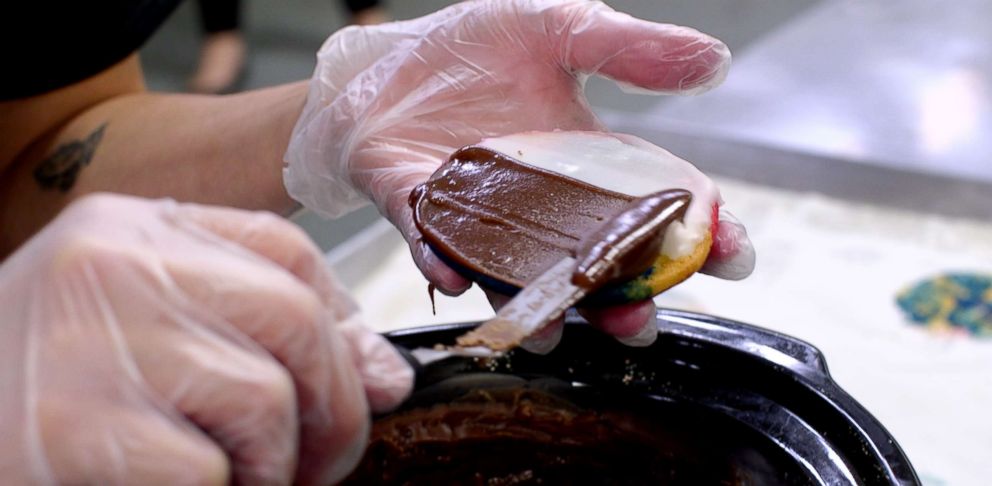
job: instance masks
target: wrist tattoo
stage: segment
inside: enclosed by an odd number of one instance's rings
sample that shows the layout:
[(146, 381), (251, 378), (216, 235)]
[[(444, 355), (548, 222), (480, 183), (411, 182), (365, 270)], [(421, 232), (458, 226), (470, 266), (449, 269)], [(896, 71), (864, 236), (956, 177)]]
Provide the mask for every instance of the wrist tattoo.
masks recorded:
[(55, 152), (44, 159), (35, 169), (33, 174), (36, 181), (42, 189), (56, 189), (62, 192), (67, 192), (75, 183), (81, 169), (89, 164), (108, 124), (104, 123), (91, 133), (83, 140), (74, 140), (60, 145)]

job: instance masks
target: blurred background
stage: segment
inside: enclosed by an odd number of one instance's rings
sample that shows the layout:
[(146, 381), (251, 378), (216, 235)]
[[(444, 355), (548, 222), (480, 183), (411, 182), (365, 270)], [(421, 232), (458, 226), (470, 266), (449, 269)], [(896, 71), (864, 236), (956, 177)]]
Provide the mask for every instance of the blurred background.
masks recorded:
[[(727, 282), (699, 275), (655, 299), (659, 305), (711, 313), (773, 329), (808, 340), (823, 350), (835, 379), (892, 430), (928, 485), (987, 484), (992, 445), (992, 264), (992, 27), (992, 0), (925, 1), (921, 0), (608, 0), (609, 5), (639, 17), (691, 26), (724, 40), (734, 53), (734, 64), (723, 87), (692, 99), (628, 95), (607, 81), (592, 78), (586, 88), (596, 112), (613, 130), (637, 134), (691, 161), (718, 181), (727, 206), (747, 225), (759, 256), (755, 274), (743, 282)], [(336, 269), (364, 308), (368, 324), (381, 331), (421, 324), (483, 319), (493, 314), (476, 289), (457, 300), (440, 296), (433, 314), (424, 281), (410, 261), (402, 240), (370, 207), (333, 221), (324, 221), (305, 213), (295, 218), (326, 251)], [(243, 88), (248, 89), (308, 78), (314, 66), (314, 54), (325, 38), (352, 19), (337, 0), (242, 1), (242, 24), (248, 52)], [(182, 92), (196, 69), (202, 35), (196, 4), (187, 1), (141, 51), (149, 84), (156, 89)], [(394, 20), (418, 17), (453, 3), (438, 0), (390, 1), (384, 12)]]
[[(790, 189), (807, 190), (896, 207), (987, 220), (992, 219), (992, 154), (989, 78), (992, 67), (992, 29), (986, 29), (992, 10), (988, 0), (959, 0), (949, 7), (928, 1), (698, 0), (687, 2), (653, 0), (609, 0), (610, 6), (642, 18), (691, 26), (724, 40), (736, 57), (726, 85), (705, 96), (687, 99), (626, 95), (608, 81), (593, 78), (586, 89), (594, 107), (611, 128), (644, 136), (693, 162), (709, 173)], [(353, 19), (341, 0), (246, 1), (241, 1), (241, 25), (247, 48), (245, 71), (238, 88), (249, 89), (308, 78), (314, 66), (314, 54), (326, 37)], [(141, 51), (149, 84), (155, 90), (184, 91), (196, 70), (203, 34), (196, 2), (185, 2)], [(331, 248), (376, 218), (375, 210), (370, 208), (328, 224), (303, 213), (298, 219), (324, 248)], [(437, 0), (395, 1), (381, 3), (388, 18), (405, 19), (424, 15), (455, 2)]]
[[(328, 36), (351, 21), (350, 13), (341, 0), (241, 0), (241, 30), (247, 43), (248, 55), (242, 88), (251, 89), (309, 78), (315, 65), (315, 52)], [(738, 53), (773, 29), (816, 4), (816, 0), (695, 0), (691, 2), (644, 0), (621, 0), (608, 2), (612, 7), (642, 18), (691, 26), (718, 37), (729, 45), (734, 53)], [(203, 34), (200, 13), (194, 0), (183, 3), (170, 19), (143, 48), (141, 53), (149, 88), (170, 91), (184, 91), (196, 71)], [(377, 212), (371, 207), (329, 223), (309, 214), (302, 214), (297, 219), (325, 249), (331, 248), (377, 218)], [(587, 89), (594, 107), (648, 114), (653, 107), (664, 105), (667, 99), (625, 95), (608, 81), (592, 79)], [(409, 1), (393, 0), (380, 2), (388, 15), (395, 19), (407, 19), (422, 16), (456, 2), (439, 0), (423, 0)]]

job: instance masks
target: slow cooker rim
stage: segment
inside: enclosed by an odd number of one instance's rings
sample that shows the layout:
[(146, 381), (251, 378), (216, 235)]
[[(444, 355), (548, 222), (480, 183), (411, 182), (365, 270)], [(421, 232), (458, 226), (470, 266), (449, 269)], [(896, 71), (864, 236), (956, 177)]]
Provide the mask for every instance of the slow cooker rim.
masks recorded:
[[(864, 441), (884, 469), (876, 476), (887, 484), (921, 484), (907, 457), (890, 432), (869, 412), (834, 381), (829, 372), (823, 354), (812, 344), (778, 332), (716, 316), (674, 309), (659, 309), (657, 317), (659, 332), (680, 339), (695, 341), (760, 360), (772, 369), (792, 376), (830, 407), (833, 413), (841, 414), (845, 421), (857, 428), (858, 435), (868, 439)], [(384, 334), (394, 343), (433, 334), (457, 334), (478, 325), (478, 321), (457, 323), (441, 324), (399, 330)], [(570, 311), (565, 324), (572, 326), (588, 324), (576, 313)]]

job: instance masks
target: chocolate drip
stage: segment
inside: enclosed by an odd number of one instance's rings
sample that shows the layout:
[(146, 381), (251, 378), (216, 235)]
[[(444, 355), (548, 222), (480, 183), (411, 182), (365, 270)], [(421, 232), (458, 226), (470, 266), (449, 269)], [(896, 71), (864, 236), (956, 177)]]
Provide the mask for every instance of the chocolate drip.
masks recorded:
[(432, 283), (428, 283), (428, 292), (431, 302), (432, 314), (436, 316), (436, 307), (435, 294), (436, 286)]

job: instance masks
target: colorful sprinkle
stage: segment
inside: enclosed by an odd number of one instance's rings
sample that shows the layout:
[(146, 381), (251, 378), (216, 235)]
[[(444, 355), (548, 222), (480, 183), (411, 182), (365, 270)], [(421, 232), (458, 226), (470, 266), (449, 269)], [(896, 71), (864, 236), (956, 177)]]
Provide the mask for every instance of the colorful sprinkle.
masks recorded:
[(897, 302), (912, 322), (937, 330), (963, 332), (976, 336), (987, 337), (992, 336), (992, 276), (961, 273), (953, 273), (926, 280), (904, 290), (897, 297)]

